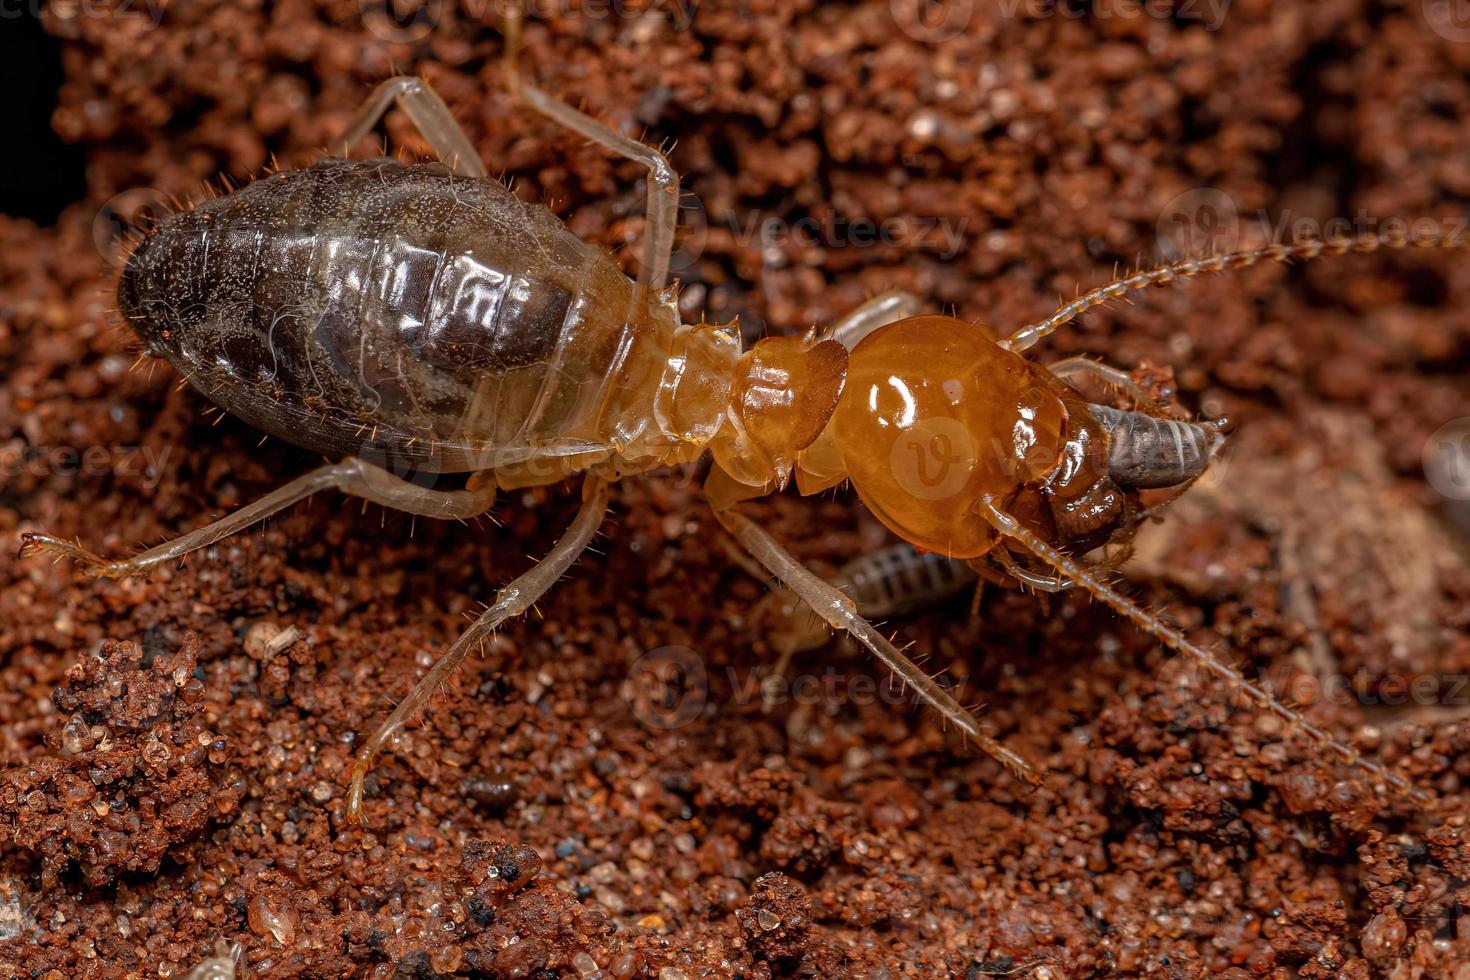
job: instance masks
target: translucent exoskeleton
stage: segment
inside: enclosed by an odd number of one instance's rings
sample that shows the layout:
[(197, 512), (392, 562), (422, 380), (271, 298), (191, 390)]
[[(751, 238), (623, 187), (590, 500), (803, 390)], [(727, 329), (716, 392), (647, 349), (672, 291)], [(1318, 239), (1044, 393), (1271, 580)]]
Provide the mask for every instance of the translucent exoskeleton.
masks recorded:
[[(508, 585), (361, 746), (352, 773), (347, 815), (360, 819), (364, 778), (375, 756), (487, 634), (540, 599), (580, 555), (600, 526), (617, 480), (712, 453), (715, 464), (705, 490), (715, 516), (745, 552), (830, 627), (850, 634), (965, 736), (1030, 785), (1041, 777), (861, 615), (853, 598), (803, 567), (738, 505), (793, 483), (806, 495), (849, 483), (877, 517), (911, 546), (965, 564), (990, 580), (1048, 590), (1077, 586), (1341, 758), (1423, 802), (1425, 794), (1324, 731), (1108, 584), (1108, 569), (1077, 556), (1132, 540), (1145, 488), (1185, 488), (1205, 470), (1224, 438), (1221, 422), (1184, 422), (1156, 415), (1091, 404), (1064, 379), (1083, 371), (1126, 386), (1121, 370), (1077, 359), (1046, 368), (1022, 354), (1082, 311), (1131, 291), (1260, 262), (1410, 246), (1461, 247), (1462, 241), (1362, 237), (1281, 245), (1161, 266), (1087, 292), (1046, 318), (1003, 337), (980, 324), (921, 313), (919, 300), (897, 292), (878, 297), (830, 328), (801, 337), (768, 337), (743, 352), (735, 325), (683, 324), (667, 279), (678, 207), (678, 179), (664, 156), (520, 81), (514, 58), (519, 22), (511, 20), (506, 75), (517, 102), (647, 168), (647, 224), (636, 282), (542, 207), (523, 203), (493, 179), (443, 102), (421, 80), (400, 76), (378, 86), (342, 139), (343, 155), (298, 172), (277, 173), (161, 221), (131, 255), (118, 287), (122, 311), (151, 354), (166, 358), (217, 405), (296, 445), (338, 458), (206, 527), (125, 560), (110, 561), (48, 534), (28, 533), (25, 545), (73, 559), (98, 576), (123, 577), (181, 558), (321, 490), (333, 489), (420, 516), (464, 519), (489, 509), (498, 489), (550, 484), (583, 473), (582, 505), (570, 527), (541, 563)], [(430, 165), (345, 157), (395, 104), (414, 121), (441, 161)], [(461, 491), (429, 490), (393, 475), (406, 469), (472, 474)]]

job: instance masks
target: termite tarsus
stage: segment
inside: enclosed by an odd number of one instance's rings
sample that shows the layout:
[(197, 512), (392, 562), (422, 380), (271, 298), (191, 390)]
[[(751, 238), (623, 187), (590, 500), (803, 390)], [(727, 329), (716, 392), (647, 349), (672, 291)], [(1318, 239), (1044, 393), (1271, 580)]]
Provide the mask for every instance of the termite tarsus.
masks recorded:
[[(548, 484), (585, 472), (583, 503), (570, 528), (541, 563), (508, 585), (362, 745), (352, 771), (347, 816), (360, 820), (364, 777), (375, 756), (488, 633), (535, 603), (569, 568), (601, 525), (616, 480), (712, 453), (716, 464), (705, 488), (715, 516), (750, 555), (834, 628), (847, 631), (965, 735), (1030, 785), (1041, 779), (1029, 762), (993, 738), (950, 694), (859, 615), (851, 598), (807, 570), (736, 505), (795, 484), (806, 495), (851, 482), (863, 503), (910, 544), (973, 565), (1081, 587), (1150, 634), (1345, 760), (1425, 804), (1429, 796), (1324, 731), (1108, 584), (1101, 570), (1074, 556), (1132, 536), (1139, 489), (1190, 482), (1206, 467), (1222, 436), (1216, 424), (1168, 422), (1090, 405), (1056, 374), (1021, 354), (1081, 312), (1133, 290), (1260, 262), (1407, 247), (1460, 247), (1464, 242), (1371, 236), (1291, 243), (1163, 265), (1096, 288), (1007, 337), (951, 317), (919, 315), (914, 298), (891, 293), (866, 304), (824, 333), (764, 339), (742, 353), (735, 325), (682, 324), (667, 277), (677, 215), (678, 179), (664, 156), (518, 80), (511, 42), (507, 78), (517, 100), (587, 139), (648, 167), (647, 229), (636, 283), (542, 207), (523, 203), (491, 178), (444, 103), (418, 78), (396, 77), (377, 87), (341, 141), (350, 151), (395, 103), (415, 122), (443, 164), (328, 159), (302, 172), (278, 173), (161, 221), (132, 253), (118, 287), (122, 311), (153, 355), (165, 357), (218, 405), (302, 448), (342, 456), (219, 521), (126, 560), (108, 561), (57, 537), (28, 532), (23, 544), (76, 560), (101, 577), (132, 575), (206, 546), (328, 487), (414, 514), (463, 519), (488, 510), (498, 488)], [(388, 472), (412, 469), (473, 474), (462, 491), (428, 490)]]

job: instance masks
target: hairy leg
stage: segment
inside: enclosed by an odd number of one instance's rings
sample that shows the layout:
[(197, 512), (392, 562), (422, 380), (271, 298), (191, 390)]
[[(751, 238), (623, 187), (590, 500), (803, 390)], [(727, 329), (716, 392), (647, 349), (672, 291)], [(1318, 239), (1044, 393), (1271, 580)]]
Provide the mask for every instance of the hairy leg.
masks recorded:
[(1046, 366), (1054, 376), (1065, 379), (1081, 375), (1092, 376), (1107, 384), (1124, 390), (1150, 414), (1160, 413), (1160, 409), (1152, 397), (1124, 370), (1090, 358), (1078, 356), (1066, 359)]
[(1030, 571), (1020, 566), (1006, 548), (1000, 547), (990, 552), (990, 556), (1013, 578), (1023, 586), (1028, 586), (1040, 593), (1055, 594), (1070, 590), (1075, 584), (1059, 574), (1049, 578)]
[(513, 96), (520, 102), (586, 139), (647, 168), (646, 226), (641, 265), (637, 280), (639, 297), (663, 288), (667, 280), (677, 224), (679, 200), (679, 178), (663, 153), (620, 133), (575, 108), (521, 80), (519, 73), (519, 60), (523, 11), (517, 6), (509, 12), (505, 24), (507, 84)]
[(478, 649), (485, 638), (506, 621), (528, 610), (563, 576), (588, 545), (605, 517), (611, 494), (611, 484), (590, 475), (584, 486), (584, 502), (569, 528), (540, 563), (498, 591), (495, 600), (440, 658), (392, 713), (367, 739), (358, 753), (352, 770), (346, 815), (351, 822), (360, 822), (364, 780), (377, 753), (418, 711), (459, 666), (471, 650)]
[(335, 489), (394, 509), (422, 516), (449, 519), (466, 519), (488, 510), (495, 500), (494, 484), (480, 490), (436, 491), (423, 488), (353, 457), (339, 463), (329, 464), (303, 475), (265, 496), (208, 525), (123, 560), (107, 560), (73, 543), (47, 534), (31, 532), (22, 535), (22, 555), (33, 551), (70, 559), (95, 575), (105, 578), (119, 578), (141, 573), (210, 545), (252, 525), (321, 490)]
[(895, 290), (880, 294), (868, 300), (817, 334), (816, 341), (836, 340), (850, 351), (864, 338), (882, 326), (917, 315), (922, 310), (922, 302), (918, 297), (903, 291)]
[[(977, 577), (965, 562), (918, 550), (906, 543), (898, 543), (860, 555), (842, 566), (827, 583), (853, 600), (858, 614), (870, 620), (912, 613), (933, 606), (975, 583)], [(773, 613), (773, 645), (783, 656), (782, 664), (794, 653), (825, 645), (831, 633), (826, 623), (784, 586), (771, 580), (759, 566), (751, 574), (774, 589), (765, 604)], [(751, 572), (752, 559), (742, 553), (734, 558)]]
[(487, 171), (476, 149), (443, 101), (425, 80), (411, 76), (396, 76), (379, 84), (365, 102), (340, 139), (344, 154), (369, 134), (390, 108), (395, 104), (409, 116), (441, 161), (456, 173), (466, 177), (485, 178)]
[(833, 628), (847, 631), (902, 680), (913, 687), (922, 699), (1021, 780), (1033, 786), (1039, 785), (1043, 779), (1030, 763), (995, 739), (979, 725), (978, 721), (932, 678), (895, 647), (875, 628), (858, 614), (853, 600), (803, 566), (755, 522), (732, 509), (715, 511), (717, 518), (748, 553), (806, 603)]

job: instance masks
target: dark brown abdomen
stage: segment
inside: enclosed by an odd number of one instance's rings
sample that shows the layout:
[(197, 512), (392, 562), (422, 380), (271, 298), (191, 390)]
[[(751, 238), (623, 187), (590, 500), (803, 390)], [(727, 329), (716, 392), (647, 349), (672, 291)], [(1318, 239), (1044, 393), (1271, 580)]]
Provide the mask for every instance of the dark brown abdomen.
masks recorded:
[(438, 165), (407, 166), (391, 160), (328, 160), (304, 171), (277, 174), (163, 221), (132, 254), (119, 284), (120, 308), (154, 353), (166, 356), (216, 403), (260, 428), (305, 448), (329, 454), (355, 454), (437, 470), (473, 470), (607, 450), (602, 412), (638, 336), (645, 315), (632, 309), (633, 287), (604, 254), (579, 241), (546, 209), (520, 201), (495, 182), (456, 177)]
[(1223, 438), (1220, 424), (1191, 422), (1153, 417), (1142, 412), (1122, 410), (1095, 404), (1088, 407), (1108, 435), (1108, 474), (1118, 486), (1127, 489), (1152, 489), (1178, 486), (1200, 475), (1210, 463)]

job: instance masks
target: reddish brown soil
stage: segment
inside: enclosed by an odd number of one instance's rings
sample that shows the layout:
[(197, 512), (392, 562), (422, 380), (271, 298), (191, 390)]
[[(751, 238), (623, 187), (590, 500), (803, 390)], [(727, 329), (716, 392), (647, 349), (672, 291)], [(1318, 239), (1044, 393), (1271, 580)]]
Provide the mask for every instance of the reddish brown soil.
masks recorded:
[[(1001, 736), (1050, 771), (1048, 786), (1030, 794), (919, 711), (858, 694), (874, 667), (840, 642), (796, 660), (807, 694), (763, 710), (755, 682), (775, 657), (755, 609), (764, 592), (722, 549), (695, 482), (677, 473), (628, 482), (598, 547), (528, 622), (508, 628), (373, 773), (363, 830), (342, 821), (352, 749), (484, 599), (546, 549), (575, 506), (564, 487), (507, 496), (492, 527), (416, 522), (329, 495), (147, 580), (96, 584), (68, 565), (7, 561), (0, 605), (0, 954), (0, 976), (176, 975), (236, 940), (253, 975), (411, 977), (1107, 976), (1470, 977), (1467, 691), (1470, 604), (1463, 517), (1423, 482), (1420, 450), (1441, 423), (1470, 414), (1470, 264), (1441, 254), (1356, 257), (1205, 279), (1088, 316), (1047, 343), (1044, 359), (1082, 351), (1173, 370), (1184, 406), (1239, 417), (1228, 468), (1147, 535), (1126, 588), (1290, 689), (1312, 717), (1439, 797), (1433, 814), (1380, 794), (1085, 600), (987, 592), (975, 618), (963, 598), (893, 626), (966, 690)], [(1428, 3), (1234, 1), (1217, 31), (1187, 13), (1077, 16), (977, 2), (962, 34), (922, 41), (906, 0), (833, 5), (700, 3), (691, 23), (603, 4), (532, 24), (526, 65), (542, 85), (616, 125), (664, 141), (701, 206), (680, 266), (689, 310), (786, 333), (829, 319), (895, 285), (1006, 329), (1050, 312), (1055, 296), (1154, 254), (1161, 214), (1183, 191), (1216, 187), (1245, 215), (1453, 217), (1470, 194), (1470, 47)], [(135, 186), (187, 197), (205, 179), (309, 161), (377, 81), (399, 69), (425, 73), (520, 193), (547, 199), (579, 234), (614, 249), (638, 238), (639, 173), (510, 106), (499, 81), (501, 41), (490, 4), (436, 4), (437, 30), (420, 41), (385, 42), (371, 2), (172, 3), (156, 30), (136, 3), (124, 17), (52, 3), (47, 28), (66, 39), (66, 83), (55, 127), (88, 150), (90, 196), (49, 229), (0, 218), (0, 542), (13, 553), (23, 529), (50, 529), (115, 554), (198, 525), (313, 465), (308, 456), (207, 409), (166, 367), (130, 373), (131, 341), (115, 322), (95, 234), (100, 204)], [(759, 504), (760, 518), (824, 572), (887, 538), (853, 500), (784, 497)], [(708, 699), (687, 725), (660, 729), (668, 708), (624, 696), (638, 658), (671, 646), (704, 663)], [(958, 255), (929, 240), (866, 244), (854, 222), (919, 216), (963, 228)], [(825, 241), (735, 234), (751, 217), (822, 219)], [(1319, 698), (1304, 679), (1350, 678), (1353, 697)], [(1396, 685), (1418, 679), (1430, 693), (1397, 704)], [(396, 116), (394, 141), (422, 149)]]

